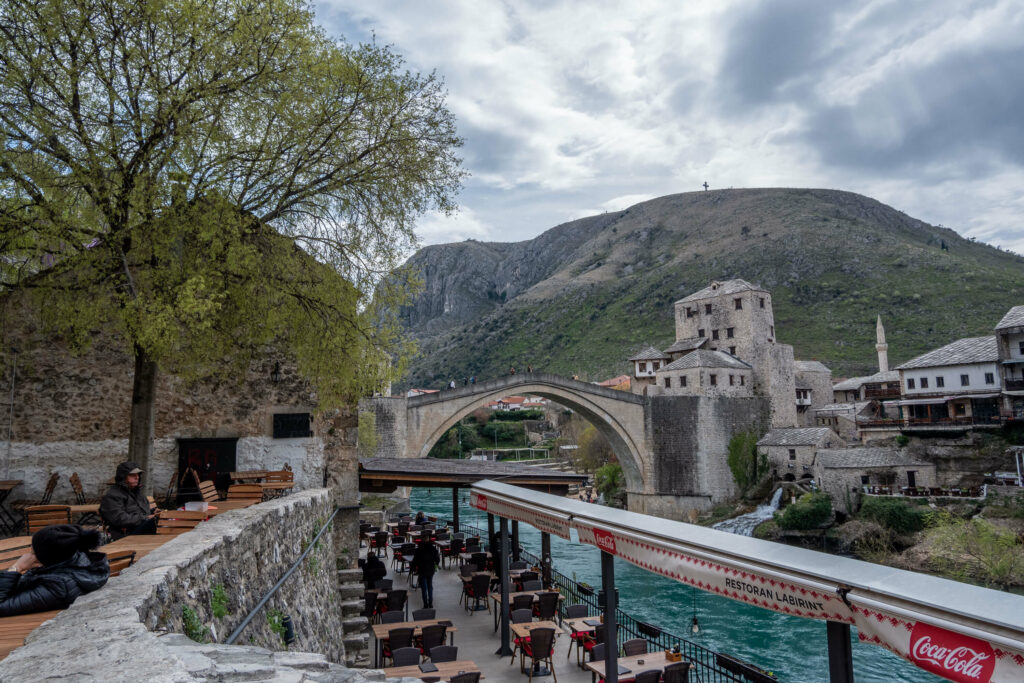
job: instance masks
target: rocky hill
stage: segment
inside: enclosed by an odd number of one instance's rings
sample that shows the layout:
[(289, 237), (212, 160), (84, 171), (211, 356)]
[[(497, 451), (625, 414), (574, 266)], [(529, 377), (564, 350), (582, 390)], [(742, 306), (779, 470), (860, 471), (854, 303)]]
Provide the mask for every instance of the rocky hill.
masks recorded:
[(793, 345), (798, 358), (819, 360), (832, 367), (834, 377), (875, 372), (874, 320), (880, 313), (886, 327), (893, 365), (959, 337), (987, 334), (1010, 306), (1024, 303), (1024, 259), (916, 219), (869, 198), (848, 192), (806, 189), (748, 189), (677, 194), (643, 202), (620, 212), (603, 214), (559, 225), (531, 240), (515, 243), (464, 242), (423, 248), (406, 265), (419, 271), (425, 288), (403, 312), (403, 321), (420, 348), (401, 386), (437, 387), (452, 378), (501, 375), (513, 364), (600, 380), (629, 370), (626, 357), (648, 343), (666, 347), (674, 338), (672, 303), (715, 279), (740, 277), (772, 291), (778, 340)]

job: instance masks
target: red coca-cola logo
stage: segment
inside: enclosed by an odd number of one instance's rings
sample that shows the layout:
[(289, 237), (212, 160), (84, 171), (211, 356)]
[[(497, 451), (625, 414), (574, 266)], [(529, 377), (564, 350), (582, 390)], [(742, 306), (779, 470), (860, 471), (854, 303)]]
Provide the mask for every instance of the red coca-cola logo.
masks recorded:
[(488, 508), (488, 502), (486, 496), (474, 494), (471, 502), (473, 506), (481, 510), (486, 511)]
[(595, 544), (599, 548), (610, 554), (616, 554), (616, 543), (614, 535), (612, 533), (594, 528)]
[(910, 641), (910, 656), (912, 661), (921, 668), (953, 681), (965, 683), (989, 683), (994, 670), (995, 660), (993, 649), (988, 642), (919, 622), (912, 629)]

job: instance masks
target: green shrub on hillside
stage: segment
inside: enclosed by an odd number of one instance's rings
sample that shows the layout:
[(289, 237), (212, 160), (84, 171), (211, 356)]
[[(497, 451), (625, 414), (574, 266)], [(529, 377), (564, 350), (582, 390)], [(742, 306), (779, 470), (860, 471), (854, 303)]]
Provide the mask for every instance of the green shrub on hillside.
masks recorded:
[(911, 506), (898, 499), (889, 499), (878, 497), (868, 497), (862, 504), (859, 516), (864, 519), (871, 520), (899, 534), (911, 533), (922, 530), (925, 526), (928, 509), (918, 506)]
[(493, 411), (489, 421), (512, 421), (535, 420), (544, 420), (544, 411), (537, 409), (527, 409), (525, 410), (499, 410)]
[(786, 530), (805, 530), (817, 528), (827, 521), (830, 517), (832, 512), (831, 498), (827, 493), (806, 493), (794, 503), (788, 506), (780, 513), (776, 513), (775, 520), (779, 527)]

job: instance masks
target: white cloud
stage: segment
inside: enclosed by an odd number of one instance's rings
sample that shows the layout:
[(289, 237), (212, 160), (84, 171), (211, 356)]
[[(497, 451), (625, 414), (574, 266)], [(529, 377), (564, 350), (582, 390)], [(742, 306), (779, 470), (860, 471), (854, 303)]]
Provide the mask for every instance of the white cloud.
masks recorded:
[(491, 229), (488, 225), (477, 217), (473, 209), (464, 206), (456, 213), (448, 215), (435, 211), (428, 213), (417, 222), (416, 233), (424, 246), (432, 244), (461, 241), (468, 239), (487, 239)]

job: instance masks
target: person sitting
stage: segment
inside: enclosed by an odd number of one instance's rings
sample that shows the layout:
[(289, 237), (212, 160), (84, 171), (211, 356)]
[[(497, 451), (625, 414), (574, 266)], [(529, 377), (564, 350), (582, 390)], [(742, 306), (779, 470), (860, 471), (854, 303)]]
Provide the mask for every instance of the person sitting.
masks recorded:
[(425, 524), (427, 522), (427, 518), (424, 512), (422, 510), (417, 512), (415, 519), (414, 524), (419, 525)]
[(383, 570), (386, 575), (386, 568), (374, 552), (370, 552), (367, 556), (366, 560), (362, 568), (363, 574), (363, 583), (369, 585), (375, 576), (382, 576), (379, 571)]
[(101, 500), (100, 515), (108, 527), (112, 541), (128, 535), (137, 534), (156, 534), (157, 515), (150, 505), (141, 485), (142, 470), (133, 462), (123, 462), (116, 467), (115, 484), (111, 486)]
[(32, 550), (19, 558), (11, 568), (0, 573), (0, 617), (4, 617), (67, 608), (81, 595), (99, 589), (108, 581), (110, 570), (106, 554), (92, 551), (100, 544), (101, 532), (76, 525), (63, 524), (46, 526), (32, 536)]

